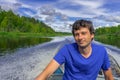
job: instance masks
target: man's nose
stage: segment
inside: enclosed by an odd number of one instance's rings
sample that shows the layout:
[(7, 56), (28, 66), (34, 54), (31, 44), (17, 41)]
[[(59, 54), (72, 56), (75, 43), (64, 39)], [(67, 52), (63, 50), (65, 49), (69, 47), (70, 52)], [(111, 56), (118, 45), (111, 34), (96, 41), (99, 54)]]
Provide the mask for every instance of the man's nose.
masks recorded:
[(78, 37), (80, 39), (82, 39), (83, 37), (80, 33)]

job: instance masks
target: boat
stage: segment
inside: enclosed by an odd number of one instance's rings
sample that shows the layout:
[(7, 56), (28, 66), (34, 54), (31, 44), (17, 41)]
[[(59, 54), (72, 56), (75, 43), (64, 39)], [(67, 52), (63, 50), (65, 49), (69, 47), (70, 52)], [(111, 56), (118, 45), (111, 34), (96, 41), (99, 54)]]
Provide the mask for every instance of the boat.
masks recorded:
[[(60, 67), (46, 80), (62, 80), (62, 77), (64, 73), (63, 69), (63, 65), (62, 67)], [(102, 72), (103, 71), (100, 71), (98, 76), (97, 79), (98, 80), (105, 80), (104, 76)], [(120, 80), (120, 79), (114, 77), (114, 80)]]

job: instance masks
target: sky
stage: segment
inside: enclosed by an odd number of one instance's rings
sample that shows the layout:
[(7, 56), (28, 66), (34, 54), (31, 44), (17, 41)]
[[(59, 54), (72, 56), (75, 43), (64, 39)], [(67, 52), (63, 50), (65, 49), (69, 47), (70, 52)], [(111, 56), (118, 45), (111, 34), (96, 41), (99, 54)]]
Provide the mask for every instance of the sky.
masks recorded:
[(34, 17), (34, 18), (44, 22), (44, 23), (48, 25), (56, 31), (65, 32), (71, 32), (71, 26), (69, 26), (75, 22), (73, 21), (80, 19), (84, 19), (93, 21), (93, 24), (95, 28), (107, 26), (106, 27), (116, 26), (120, 24), (120, 0), (0, 0), (0, 5), (2, 9), (6, 10), (6, 11), (11, 9), (15, 14), (19, 14), (21, 16)]

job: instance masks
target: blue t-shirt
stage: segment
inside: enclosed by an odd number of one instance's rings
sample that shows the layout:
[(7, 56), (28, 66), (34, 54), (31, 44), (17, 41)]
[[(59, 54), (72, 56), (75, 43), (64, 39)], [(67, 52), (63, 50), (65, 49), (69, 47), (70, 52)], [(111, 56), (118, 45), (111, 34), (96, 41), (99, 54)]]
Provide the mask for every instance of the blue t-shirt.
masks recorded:
[(57, 54), (55, 55), (54, 60), (56, 60), (61, 66), (64, 62), (65, 69), (63, 77), (63, 80), (96, 80), (97, 77), (99, 72), (101, 69), (106, 70), (108, 70), (109, 66), (110, 68), (110, 63), (107, 52), (106, 51), (104, 47), (93, 43), (91, 44), (92, 48), (92, 54), (87, 58), (83, 57), (78, 50), (78, 45), (75, 43), (71, 43), (73, 44), (67, 44), (61, 48)]

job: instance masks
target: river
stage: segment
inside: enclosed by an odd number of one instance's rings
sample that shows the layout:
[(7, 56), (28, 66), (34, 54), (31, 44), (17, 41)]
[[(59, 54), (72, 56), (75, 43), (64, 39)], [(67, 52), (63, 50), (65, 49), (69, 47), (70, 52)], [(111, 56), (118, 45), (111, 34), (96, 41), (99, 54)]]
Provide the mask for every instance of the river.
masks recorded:
[[(58, 50), (65, 44), (67, 43), (74, 42), (73, 38), (71, 37), (54, 37), (54, 39), (52, 41), (44, 43), (34, 46), (22, 49), (17, 50), (19, 51), (14, 52), (14, 54), (9, 54), (5, 56), (1, 56), (0, 59), (0, 80), (34, 80), (34, 79), (45, 67), (50, 61)], [(113, 55), (115, 54), (116, 56), (120, 56), (120, 52), (119, 49), (113, 48), (112, 48), (108, 46), (106, 47), (108, 52), (109, 52), (109, 54)]]

